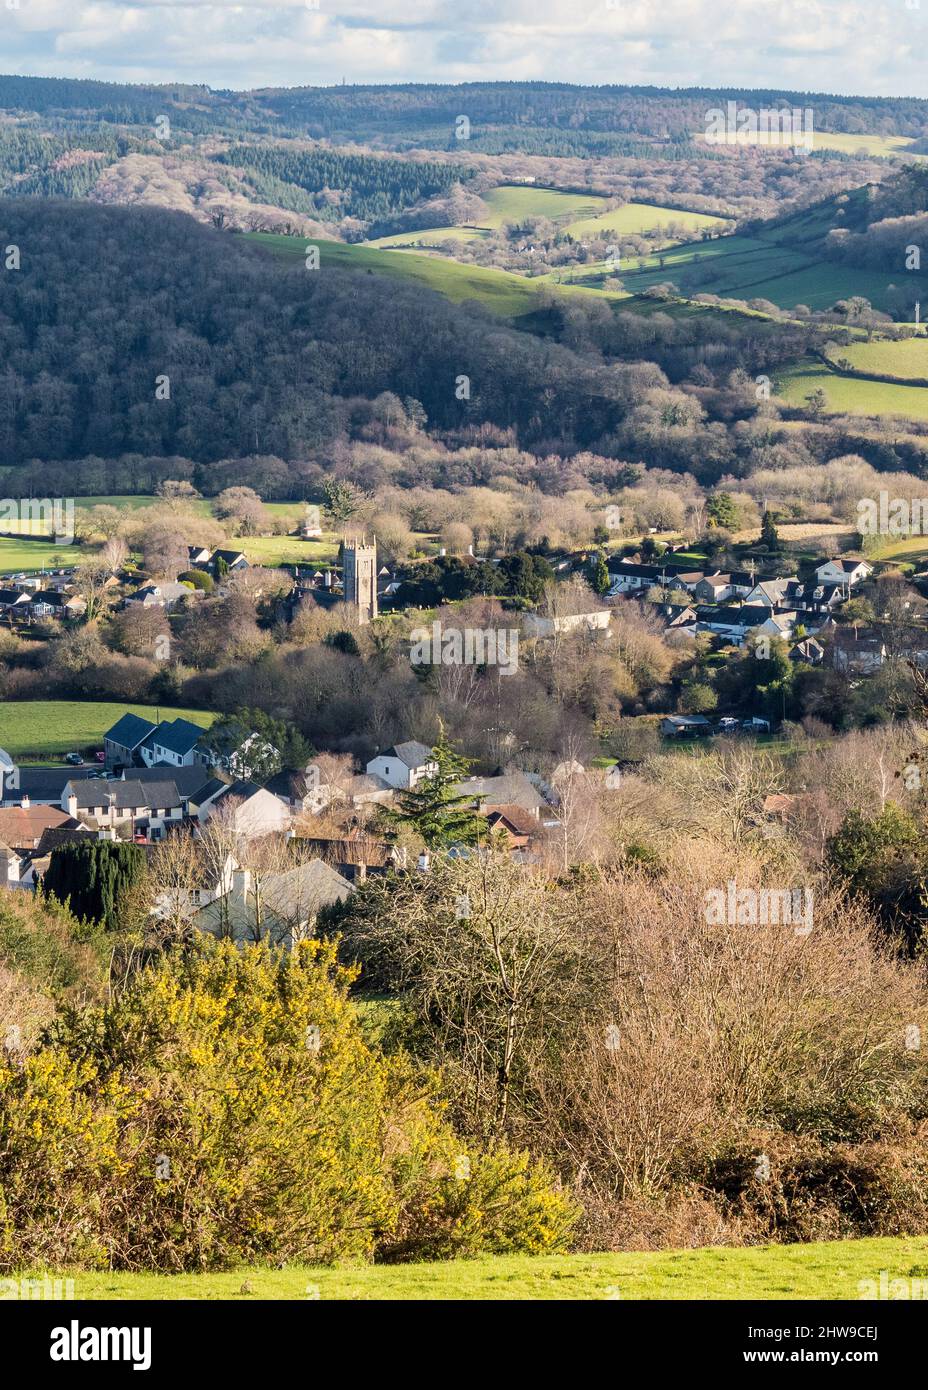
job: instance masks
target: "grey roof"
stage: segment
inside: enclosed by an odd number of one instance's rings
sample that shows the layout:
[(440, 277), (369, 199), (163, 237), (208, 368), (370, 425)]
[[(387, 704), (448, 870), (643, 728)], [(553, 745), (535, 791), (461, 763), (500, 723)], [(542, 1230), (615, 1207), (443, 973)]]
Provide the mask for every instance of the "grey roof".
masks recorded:
[(156, 744), (179, 756), (184, 756), (191, 752), (206, 731), (203, 727), (179, 717), (171, 721), (162, 721), (149, 735), (144, 741), (146, 747), (153, 749)]
[(157, 727), (154, 723), (145, 718), (127, 712), (104, 735), (105, 739), (112, 741), (132, 751), (142, 744), (145, 740)]
[(144, 783), (134, 777), (127, 780), (106, 780), (98, 779), (87, 782), (79, 782), (71, 789), (77, 799), (77, 808), (85, 810), (98, 807), (108, 809), (111, 805), (118, 810), (149, 809), (166, 809), (180, 807), (184, 800), (172, 778)]
[(851, 573), (857, 568), (864, 565), (871, 567), (867, 561), (860, 558), (856, 559), (850, 558), (836, 558), (830, 560), (824, 561), (816, 567), (819, 569), (829, 565), (837, 566), (847, 573)]
[(421, 767), (434, 760), (432, 749), (423, 743), (416, 741), (408, 741), (393, 746), (376, 756), (393, 757), (397, 759), (409, 768)]
[(67, 767), (38, 767), (20, 766), (19, 771), (19, 786), (15, 789), (4, 787), (0, 790), (5, 804), (19, 804), (24, 796), (35, 802), (60, 802), (63, 791), (67, 783), (81, 781), (89, 777), (93, 768), (86, 769)]
[(309, 789), (305, 773), (301, 770), (287, 769), (282, 769), (271, 778), (265, 785), (265, 789), (286, 800), (302, 800), (308, 793)]
[(233, 796), (243, 800), (247, 800), (264, 789), (258, 783), (245, 779), (239, 779), (226, 785), (222, 796)]
[(696, 610), (696, 619), (701, 623), (747, 628), (758, 626), (768, 621), (771, 611), (764, 605), (751, 605), (740, 607), (720, 607), (699, 605)]
[(174, 782), (182, 796), (198, 803), (228, 784), (229, 780), (213, 769), (197, 764), (177, 767), (158, 762), (154, 766), (131, 769), (131, 778), (139, 781), (144, 785), (169, 779)]
[(486, 803), (492, 805), (516, 805), (529, 810), (544, 808), (547, 803), (530, 781), (520, 772), (516, 771), (493, 777), (471, 777), (456, 783), (453, 789), (455, 795), (479, 797)]
[[(289, 943), (293, 926), (308, 923), (322, 907), (345, 899), (354, 891), (352, 884), (329, 865), (317, 858), (283, 872), (262, 877), (261, 886), (262, 914), (262, 935), (269, 936), (276, 944)], [(235, 940), (249, 940), (253, 931), (255, 919), (253, 894), (234, 890), (203, 907), (194, 917), (194, 925), (201, 930), (215, 932), (227, 924)]]

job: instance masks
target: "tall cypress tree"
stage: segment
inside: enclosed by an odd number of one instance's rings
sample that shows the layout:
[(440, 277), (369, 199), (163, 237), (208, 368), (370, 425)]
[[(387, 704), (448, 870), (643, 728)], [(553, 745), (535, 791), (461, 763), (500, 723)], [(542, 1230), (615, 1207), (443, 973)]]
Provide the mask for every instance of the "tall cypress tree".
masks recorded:
[(42, 879), (42, 892), (68, 904), (75, 917), (104, 924), (109, 928), (115, 927), (122, 897), (145, 876), (148, 867), (145, 853), (138, 845), (97, 840), (88, 835), (86, 840), (63, 845), (52, 852), (49, 865)]

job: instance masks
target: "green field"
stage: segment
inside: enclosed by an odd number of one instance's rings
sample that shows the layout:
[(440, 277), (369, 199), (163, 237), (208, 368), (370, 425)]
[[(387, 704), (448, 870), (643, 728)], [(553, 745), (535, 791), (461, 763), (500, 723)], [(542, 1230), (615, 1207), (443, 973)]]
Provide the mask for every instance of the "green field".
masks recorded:
[(486, 237), (486, 231), (478, 227), (450, 226), (427, 229), (422, 229), (373, 239), (363, 244), (372, 249), (435, 247), (454, 240), (465, 242)]
[(892, 276), (815, 259), (772, 237), (758, 238), (738, 234), (703, 242), (686, 244), (624, 264), (619, 274), (625, 289), (637, 294), (653, 285), (670, 281), (686, 294), (706, 293), (745, 300), (766, 299), (786, 310), (802, 303), (814, 310), (828, 309), (838, 300), (861, 294), (878, 308), (882, 308)]
[(596, 216), (606, 205), (607, 199), (600, 195), (566, 193), (561, 191), (527, 185), (502, 185), (481, 196), (489, 211), (485, 224), (489, 229), (497, 229), (507, 222), (518, 222), (529, 217), (542, 217), (554, 221), (585, 219)]
[(670, 228), (679, 228), (687, 232), (707, 228), (721, 229), (728, 225), (725, 219), (711, 215), (634, 202), (630, 202), (619, 208), (591, 217), (572, 222), (564, 230), (575, 238), (596, 237), (609, 233), (629, 235), (664, 229), (670, 234)]
[(876, 416), (896, 415), (913, 419), (928, 419), (928, 388), (877, 382), (836, 374), (815, 359), (804, 359), (789, 369), (777, 374), (776, 395), (788, 405), (805, 406), (805, 398), (813, 391), (820, 388), (826, 395), (828, 412)]
[[(305, 246), (318, 245), (322, 269), (328, 266), (365, 271), (414, 281), (436, 291), (454, 303), (473, 300), (501, 318), (518, 319), (539, 312), (538, 294), (543, 289), (550, 289), (550, 284), (501, 270), (464, 265), (448, 258), (416, 253), (376, 250), (364, 246), (262, 233), (247, 234), (248, 240), (295, 261), (305, 261)], [(577, 287), (565, 287), (568, 293), (600, 293)], [(624, 295), (606, 295), (611, 300), (625, 299)]]
[(74, 1273), (74, 1298), (90, 1300), (146, 1299), (323, 1300), (666, 1300), (811, 1299), (860, 1300), (860, 1281), (872, 1280), (878, 1285), (882, 1270), (889, 1279), (928, 1279), (928, 1238), (900, 1237), (804, 1245), (543, 1257), (507, 1256), (422, 1264), (333, 1268), (246, 1269), (231, 1273), (163, 1276), (114, 1273)]
[(688, 232), (708, 227), (719, 229), (728, 225), (725, 218), (642, 203), (632, 202), (611, 211), (605, 211), (609, 199), (597, 194), (582, 195), (541, 188), (506, 185), (489, 191), (482, 199), (486, 209), (478, 225), (429, 228), (374, 239), (363, 244), (372, 249), (436, 247), (453, 240), (468, 241), (479, 239), (508, 222), (518, 222), (528, 217), (543, 217), (561, 224), (563, 230), (578, 239), (614, 234), (638, 234), (663, 229)]
[(155, 707), (119, 702), (39, 701), (3, 701), (0, 705), (0, 746), (14, 757), (56, 758), (68, 752), (101, 748), (104, 733), (126, 712), (134, 713), (153, 721), (182, 717), (207, 728), (217, 716), (211, 712), (166, 706)]
[[(337, 555), (339, 536), (325, 532), (321, 538), (311, 540), (285, 535), (262, 537), (231, 537), (228, 545), (241, 549), (252, 563), (272, 566), (288, 563), (315, 566), (333, 562)], [(45, 568), (70, 567), (95, 548), (56, 546), (45, 540), (31, 540), (17, 537), (0, 537), (0, 575)], [(116, 495), (75, 498), (76, 510), (87, 510), (98, 505), (109, 505), (131, 510), (136, 510), (159, 504), (162, 499), (152, 496)], [(295, 528), (305, 512), (303, 502), (271, 502), (264, 505), (272, 515), (286, 518)], [(212, 502), (205, 498), (193, 500), (189, 505), (205, 517), (212, 515)]]
[(31, 540), (5, 536), (0, 538), (0, 575), (8, 575), (22, 571), (70, 567), (81, 556), (82, 550), (66, 545), (57, 545), (47, 540)]
[(842, 347), (829, 354), (830, 360), (847, 359), (857, 370), (896, 377), (902, 381), (915, 378), (928, 379), (928, 337), (919, 337), (899, 341), (879, 340)]

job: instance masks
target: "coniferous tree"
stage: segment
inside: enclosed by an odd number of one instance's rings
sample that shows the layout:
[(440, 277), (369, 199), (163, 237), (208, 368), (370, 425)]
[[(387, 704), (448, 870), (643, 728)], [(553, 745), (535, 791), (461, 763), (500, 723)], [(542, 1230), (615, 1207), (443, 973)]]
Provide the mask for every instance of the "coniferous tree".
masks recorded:
[(67, 844), (54, 850), (42, 881), (43, 892), (68, 906), (73, 915), (79, 919), (103, 924), (109, 928), (118, 927), (120, 910), (132, 890), (147, 874), (146, 854), (138, 845), (97, 840), (88, 835), (86, 841)]
[(442, 725), (438, 741), (432, 750), (432, 756), (437, 765), (437, 771), (417, 784), (414, 788), (397, 794), (395, 807), (384, 811), (385, 818), (394, 824), (408, 826), (418, 834), (429, 849), (449, 848), (457, 844), (473, 845), (479, 838), (485, 822), (474, 807), (472, 796), (456, 794), (453, 787), (468, 774), (471, 762), (453, 750)]

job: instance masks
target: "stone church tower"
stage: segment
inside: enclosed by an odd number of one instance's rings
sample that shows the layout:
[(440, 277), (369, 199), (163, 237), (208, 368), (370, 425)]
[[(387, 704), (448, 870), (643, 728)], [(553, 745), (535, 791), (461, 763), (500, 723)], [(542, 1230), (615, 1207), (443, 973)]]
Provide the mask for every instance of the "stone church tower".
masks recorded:
[(358, 610), (360, 623), (364, 624), (378, 616), (376, 542), (367, 545), (365, 537), (343, 540), (343, 587), (344, 599)]

